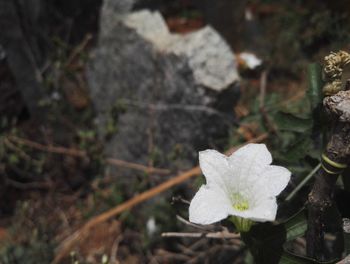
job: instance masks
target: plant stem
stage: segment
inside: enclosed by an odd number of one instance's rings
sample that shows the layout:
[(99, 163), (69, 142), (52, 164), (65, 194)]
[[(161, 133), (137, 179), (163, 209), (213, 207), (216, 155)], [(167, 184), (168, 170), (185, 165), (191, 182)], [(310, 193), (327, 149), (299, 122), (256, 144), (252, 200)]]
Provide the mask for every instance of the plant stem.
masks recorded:
[(293, 191), (289, 194), (285, 200), (287, 201), (291, 200), (300, 189), (309, 181), (312, 177), (321, 167), (321, 163), (319, 163), (303, 180), (299, 183)]

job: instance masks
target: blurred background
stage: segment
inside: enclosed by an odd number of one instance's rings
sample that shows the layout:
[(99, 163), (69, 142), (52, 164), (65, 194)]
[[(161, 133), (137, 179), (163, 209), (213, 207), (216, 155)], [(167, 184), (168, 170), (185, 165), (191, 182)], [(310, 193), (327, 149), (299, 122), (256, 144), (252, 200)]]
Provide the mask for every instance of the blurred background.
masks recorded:
[[(350, 38), (349, 1), (229, 0), (73, 0), (69, 1), (43, 0), (0, 0), (0, 263), (162, 263), (247, 263), (245, 246), (238, 240), (201, 238), (202, 230), (188, 224), (188, 203), (204, 180), (198, 169), (198, 151), (210, 148), (223, 152), (247, 142), (265, 142), (272, 152), (276, 163), (287, 166), (293, 173), (293, 180), (281, 199), (286, 196), (318, 162), (317, 128), (311, 128), (310, 114), (312, 110), (305, 96), (307, 85), (306, 70), (310, 62), (321, 62), (330, 51), (349, 50)], [(72, 245), (67, 242), (74, 232), (99, 215), (106, 216)], [(165, 232), (197, 232), (197, 238), (164, 236)], [(135, 201), (107, 217), (104, 213), (134, 197), (139, 197)], [(208, 226), (204, 231), (231, 230), (230, 223)], [(308, 191), (307, 187), (294, 199), (295, 209), (303, 203)], [(278, 217), (284, 218), (292, 213), (282, 208)], [(156, 187), (167, 181), (172, 184), (161, 189)], [(145, 199), (139, 196), (145, 191), (152, 192)]]

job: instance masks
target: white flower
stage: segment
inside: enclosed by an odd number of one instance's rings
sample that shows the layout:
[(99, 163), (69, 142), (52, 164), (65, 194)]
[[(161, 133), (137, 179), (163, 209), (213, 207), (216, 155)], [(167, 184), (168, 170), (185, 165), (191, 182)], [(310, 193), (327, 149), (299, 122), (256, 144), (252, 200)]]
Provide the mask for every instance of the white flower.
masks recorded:
[(189, 220), (194, 223), (206, 225), (222, 220), (230, 215), (259, 222), (271, 221), (275, 220), (277, 209), (276, 197), (287, 185), (290, 179), (291, 174), (289, 170), (283, 167), (271, 165), (272, 158), (270, 153), (264, 144), (248, 144), (238, 150), (228, 157), (214, 150), (207, 150), (199, 153), (199, 161), (201, 169), (207, 181), (207, 185), (202, 185), (191, 202), (189, 209)]
[(262, 64), (262, 60), (255, 55), (255, 54), (247, 52), (243, 52), (238, 55), (240, 59), (244, 62), (244, 65), (248, 68), (252, 70), (256, 68)]

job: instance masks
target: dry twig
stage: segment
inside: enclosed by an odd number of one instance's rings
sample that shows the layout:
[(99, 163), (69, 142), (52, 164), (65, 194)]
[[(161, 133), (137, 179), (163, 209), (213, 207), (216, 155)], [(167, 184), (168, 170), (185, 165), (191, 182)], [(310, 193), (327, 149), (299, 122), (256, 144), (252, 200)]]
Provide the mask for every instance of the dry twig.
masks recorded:
[(82, 42), (76, 47), (73, 50), (67, 60), (65, 64), (65, 66), (69, 66), (74, 60), (77, 56), (78, 55), (82, 52), (91, 40), (93, 38), (92, 34), (87, 34), (84, 38)]
[(81, 158), (87, 157), (87, 153), (85, 151), (69, 148), (67, 148), (59, 146), (49, 146), (45, 145), (26, 139), (21, 138), (14, 136), (8, 136), (8, 138), (12, 141), (17, 143), (23, 145), (39, 150), (51, 153), (61, 154), (66, 155), (78, 157), (83, 157)]
[(178, 215), (176, 216), (177, 220), (178, 220), (186, 225), (193, 227), (197, 229), (206, 230), (206, 231), (215, 229), (213, 225), (208, 225), (204, 226), (195, 224), (190, 222)]
[(115, 240), (113, 243), (111, 250), (110, 261), (111, 264), (120, 264), (120, 263), (117, 259), (117, 254), (120, 242), (123, 240), (123, 236), (121, 235), (119, 235)]
[(26, 161), (40, 166), (41, 165), (40, 161), (35, 160), (32, 158), (26, 153), (21, 149), (15, 145), (9, 140), (6, 138), (5, 137), (3, 141), (5, 146), (9, 149), (15, 152), (15, 153)]
[(174, 232), (170, 232), (162, 233), (161, 236), (164, 237), (177, 237), (196, 238), (201, 238), (206, 237), (204, 238), (223, 239), (240, 239), (240, 235), (235, 233), (230, 233), (226, 231), (221, 231), (221, 232), (201, 233), (188, 233)]
[(5, 176), (5, 184), (12, 187), (22, 190), (35, 189), (44, 189), (44, 190), (52, 188), (52, 183), (47, 181), (43, 182), (32, 182), (24, 183), (13, 180)]
[[(80, 150), (72, 148), (68, 148), (60, 146), (45, 145), (26, 139), (21, 138), (14, 136), (8, 136), (8, 140), (10, 140), (19, 144), (27, 146), (32, 148), (38, 150), (51, 153), (66, 155), (83, 158), (88, 158), (87, 152)], [(136, 170), (145, 172), (151, 174), (157, 174), (166, 175), (170, 173), (170, 171), (166, 169), (145, 166), (140, 164), (124, 161), (119, 159), (107, 158), (106, 163), (113, 165)]]
[(119, 159), (107, 158), (106, 161), (108, 164), (136, 170), (142, 171), (149, 174), (155, 174), (166, 175), (170, 174), (170, 170), (166, 169), (162, 169), (149, 166), (145, 166), (143, 165), (125, 161)]

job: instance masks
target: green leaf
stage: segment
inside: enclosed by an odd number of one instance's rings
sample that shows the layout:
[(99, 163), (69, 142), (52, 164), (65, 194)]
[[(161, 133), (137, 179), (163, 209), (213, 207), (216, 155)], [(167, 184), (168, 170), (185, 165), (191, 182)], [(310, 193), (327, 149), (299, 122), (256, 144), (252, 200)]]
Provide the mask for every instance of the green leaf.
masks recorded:
[(279, 129), (282, 130), (304, 133), (311, 130), (313, 125), (313, 123), (312, 119), (299, 117), (290, 113), (280, 112), (279, 112), (274, 116), (274, 120)]
[(318, 263), (311, 259), (305, 258), (289, 253), (284, 252), (279, 263), (280, 264), (307, 264)]
[(254, 257), (255, 262), (264, 264), (267, 263), (282, 263), (281, 260), (284, 259), (288, 259), (285, 255), (283, 246), (286, 241), (290, 241), (300, 236), (304, 235), (307, 227), (306, 219), (305, 214), (305, 210), (303, 209), (291, 217), (283, 223), (278, 225), (274, 225), (270, 223), (264, 223), (253, 226), (251, 230), (247, 233), (241, 233), (241, 236), (244, 242), (246, 243)]
[(244, 263), (247, 264), (254, 264), (254, 259), (252, 255), (248, 250), (244, 259)]
[(249, 233), (242, 233), (242, 238), (249, 248), (254, 257), (254, 259), (257, 264), (261, 263), (263, 264), (267, 263), (272, 264), (276, 263), (283, 264), (330, 264), (337, 263), (339, 259), (324, 262), (318, 261), (308, 257), (295, 254), (285, 249), (284, 244), (304, 235), (307, 229), (306, 209), (304, 208), (279, 225), (273, 225), (269, 223), (260, 224), (253, 227)]
[(288, 160), (289, 160), (289, 162), (297, 161), (303, 158), (307, 155), (309, 150), (312, 145), (311, 146), (312, 140), (308, 137), (302, 137), (304, 138), (300, 138), (300, 140), (296, 142), (286, 150), (286, 153), (284, 154), (284, 158)]
[(307, 96), (310, 102), (311, 108), (315, 110), (322, 101), (323, 96), (322, 91), (323, 84), (322, 75), (322, 67), (317, 63), (313, 63), (308, 65), (308, 85)]
[(304, 235), (307, 229), (307, 221), (305, 213), (305, 209), (303, 209), (288, 219), (284, 224), (286, 231), (286, 241), (290, 241), (295, 239)]
[(241, 233), (241, 237), (246, 244), (249, 248), (254, 258), (256, 264), (274, 263), (278, 263), (283, 253), (283, 245), (286, 239), (286, 234), (285, 229), (283, 225), (274, 225), (270, 223), (262, 223), (252, 227), (250, 231), (246, 233)]
[(302, 256), (296, 255), (286, 251), (285, 250), (281, 257), (279, 264), (334, 264), (338, 262), (339, 260), (339, 259), (328, 261), (318, 261), (311, 258), (309, 258)]
[[(265, 108), (269, 111), (276, 108), (281, 102), (282, 100), (281, 95), (277, 93), (272, 92), (266, 94), (264, 104)], [(260, 98), (257, 96), (254, 101), (251, 108), (253, 114), (258, 114), (259, 118), (261, 116), (260, 105)]]

